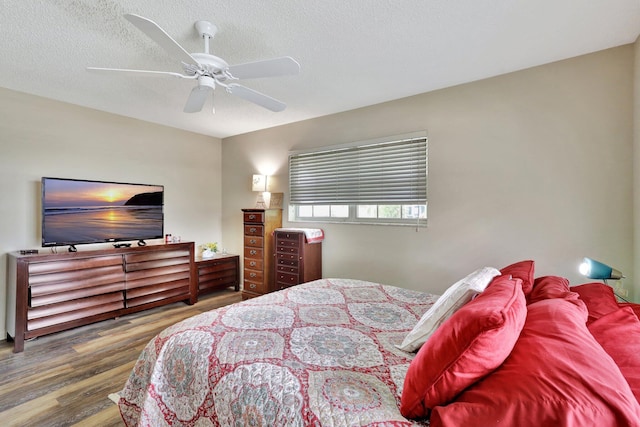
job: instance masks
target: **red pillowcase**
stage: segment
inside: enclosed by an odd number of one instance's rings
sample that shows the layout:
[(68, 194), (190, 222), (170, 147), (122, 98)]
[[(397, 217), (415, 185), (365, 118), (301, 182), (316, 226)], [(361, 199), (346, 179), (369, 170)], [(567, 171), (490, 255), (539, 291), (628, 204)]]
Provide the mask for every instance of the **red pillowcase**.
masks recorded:
[(580, 310), (586, 313), (587, 309), (584, 302), (582, 301), (577, 293), (571, 291), (569, 285), (569, 280), (565, 278), (557, 276), (544, 276), (535, 279), (533, 289), (528, 298), (528, 305), (543, 300), (553, 298), (560, 298), (570, 302), (578, 306)]
[(452, 404), (433, 408), (430, 421), (432, 427), (451, 426), (463, 426), (467, 427), (492, 425), (515, 426), (624, 426), (640, 425), (640, 407), (629, 386), (612, 359), (596, 341), (586, 327), (586, 310), (573, 303), (562, 298), (550, 298), (528, 305), (526, 322), (518, 340), (510, 355), (498, 369), (460, 394)]
[(410, 365), (404, 382), (400, 410), (406, 418), (423, 418), (429, 415), (430, 408), (450, 402), (454, 397), (472, 384), (495, 370), (508, 356), (518, 338), (526, 317), (526, 303), (519, 279), (512, 279), (508, 276), (498, 276), (492, 282), (478, 297), (463, 306), (441, 325), (420, 349)]
[(629, 384), (637, 400), (640, 402), (640, 322), (631, 307), (623, 307), (606, 315), (595, 321), (588, 326), (589, 330), (598, 342), (617, 364), (621, 372)]
[(615, 311), (619, 308), (618, 303), (613, 290), (610, 286), (602, 283), (595, 282), (571, 287), (571, 291), (578, 293), (580, 297), (586, 305), (589, 312), (589, 316), (587, 322), (589, 324), (603, 316)]
[(525, 297), (528, 297), (533, 288), (534, 280), (534, 273), (535, 263), (532, 259), (515, 263), (503, 268), (500, 271), (502, 275), (511, 276), (522, 280), (522, 287)]

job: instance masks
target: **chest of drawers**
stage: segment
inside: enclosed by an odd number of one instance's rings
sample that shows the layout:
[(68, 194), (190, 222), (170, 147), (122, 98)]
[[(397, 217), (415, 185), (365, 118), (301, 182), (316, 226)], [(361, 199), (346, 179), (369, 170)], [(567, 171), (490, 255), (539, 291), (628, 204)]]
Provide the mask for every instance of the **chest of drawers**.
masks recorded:
[(283, 229), (285, 230), (276, 230), (274, 234), (275, 242), (275, 250), (276, 266), (274, 286), (276, 291), (282, 289), (302, 283), (322, 278), (322, 242), (308, 243), (305, 234), (303, 230), (296, 231)]
[(235, 291), (239, 291), (239, 256), (230, 254), (216, 254), (213, 258), (208, 258), (196, 257), (195, 261), (197, 273), (198, 289), (198, 295), (234, 286)]
[(272, 291), (274, 282), (273, 231), (282, 226), (282, 209), (243, 209), (244, 250), (243, 255), (243, 289), (242, 298), (246, 299), (265, 294)]

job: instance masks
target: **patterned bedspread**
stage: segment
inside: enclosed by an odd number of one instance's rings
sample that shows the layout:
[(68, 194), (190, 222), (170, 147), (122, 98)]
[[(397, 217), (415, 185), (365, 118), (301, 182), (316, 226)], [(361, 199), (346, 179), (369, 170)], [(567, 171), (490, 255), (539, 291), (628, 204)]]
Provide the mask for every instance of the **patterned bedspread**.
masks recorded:
[(437, 298), (433, 295), (390, 286), (350, 279), (322, 279), (201, 314), (176, 324), (156, 336), (142, 352), (122, 392), (119, 407), (126, 425), (161, 426), (167, 425), (212, 426), (363, 426), (404, 426), (417, 424), (402, 417), (398, 409), (405, 373), (414, 354), (403, 352), (395, 347)]

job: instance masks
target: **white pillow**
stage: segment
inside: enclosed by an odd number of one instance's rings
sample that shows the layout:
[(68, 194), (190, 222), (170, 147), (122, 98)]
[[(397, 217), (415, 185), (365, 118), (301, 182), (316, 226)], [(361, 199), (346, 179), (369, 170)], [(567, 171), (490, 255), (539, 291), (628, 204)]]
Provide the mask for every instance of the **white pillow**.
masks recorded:
[(477, 270), (450, 286), (426, 312), (397, 348), (409, 352), (417, 351), (435, 331), (440, 325), (461, 307), (468, 302), (477, 294), (483, 292), (494, 277), (501, 275), (500, 271), (492, 267), (484, 267)]

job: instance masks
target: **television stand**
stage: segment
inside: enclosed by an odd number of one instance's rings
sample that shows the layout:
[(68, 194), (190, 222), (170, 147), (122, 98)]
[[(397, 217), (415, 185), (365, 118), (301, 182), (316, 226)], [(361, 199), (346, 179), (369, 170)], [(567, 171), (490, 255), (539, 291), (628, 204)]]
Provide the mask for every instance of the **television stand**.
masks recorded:
[(142, 239), (140, 239), (137, 243), (138, 246), (146, 246), (146, 242)]
[(151, 245), (141, 247), (113, 248), (81, 251), (76, 253), (30, 254), (9, 253), (7, 261), (7, 332), (14, 343), (14, 352), (23, 352), (25, 341), (41, 336), (104, 320), (113, 318), (180, 301), (192, 304), (197, 303), (198, 287), (197, 269), (194, 260), (194, 242)]

